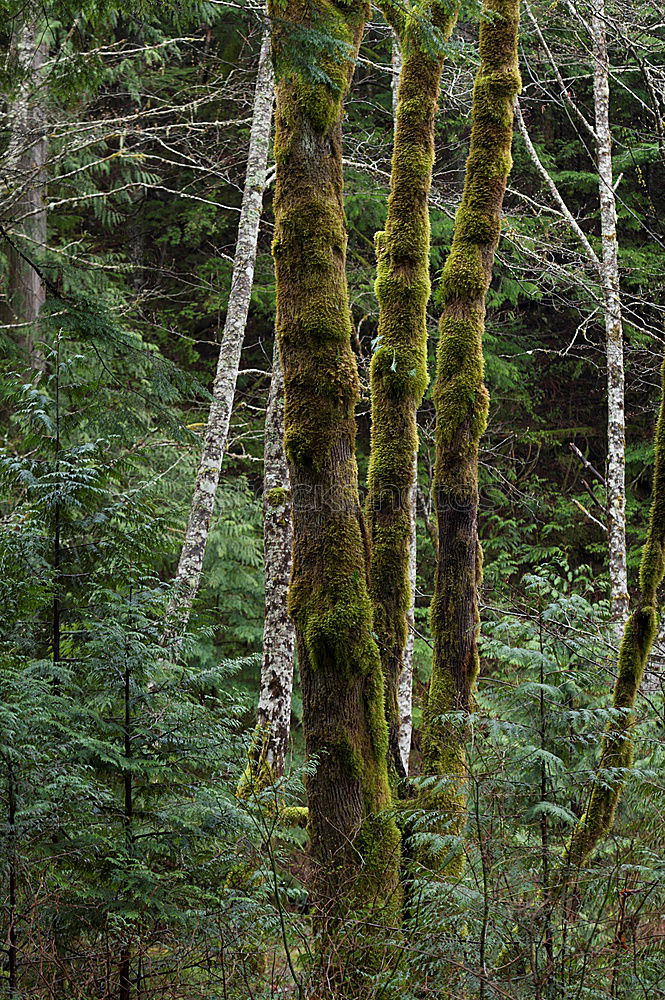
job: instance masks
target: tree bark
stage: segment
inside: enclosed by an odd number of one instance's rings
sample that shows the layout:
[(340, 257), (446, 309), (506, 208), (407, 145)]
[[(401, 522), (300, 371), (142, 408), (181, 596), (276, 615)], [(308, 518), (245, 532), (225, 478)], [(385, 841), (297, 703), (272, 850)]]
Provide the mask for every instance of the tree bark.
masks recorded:
[(412, 710), (413, 694), (413, 674), (415, 631), (415, 597), (417, 573), (417, 526), (416, 521), (417, 467), (414, 471), (414, 481), (412, 490), (410, 518), (409, 561), (409, 582), (410, 598), (407, 613), (407, 635), (398, 687), (399, 733), (399, 750), (404, 773), (408, 778), (413, 724)]
[[(417, 447), (414, 458), (414, 480), (410, 511), (409, 574), (410, 599), (407, 614), (407, 635), (398, 687), (399, 737), (399, 752), (404, 773), (408, 778), (412, 733), (413, 669), (415, 610), (415, 594), (417, 571), (417, 511), (416, 507), (417, 493)], [(392, 65), (393, 75), (391, 83), (393, 115), (396, 128), (399, 85), (403, 63), (399, 42), (395, 33), (393, 33), (392, 56)]]
[(330, 38), (330, 45), (307, 53), (319, 72), (307, 72), (291, 53), (311, 23), (301, 4), (294, 1), (270, 5), (277, 86), (275, 151), (276, 169), (274, 254), (277, 284), (277, 327), (285, 381), (285, 441), (293, 499), (293, 570), (288, 604), (294, 621), (303, 699), (303, 718), (307, 757), (316, 763), (307, 780), (312, 870), (310, 889), (320, 965), (319, 994), (332, 998), (371, 995), (372, 979), (393, 957), (389, 939), (400, 910), (399, 870), (400, 837), (388, 810), (391, 800), (387, 768), (387, 738), (380, 657), (374, 635), (368, 580), (368, 543), (359, 501), (355, 449), (355, 406), (359, 393), (357, 366), (351, 346), (351, 323), (345, 270), (347, 237), (343, 203), (341, 124), (343, 108), (368, 11), (364, 2), (342, 6), (328, 1), (317, 9), (315, 29)]
[(232, 282), (212, 393), (212, 398), (185, 536), (173, 585), (173, 590), (167, 613), (167, 624), (164, 645), (176, 641), (186, 627), (192, 605), (198, 590), (222, 463), (227, 440), (253, 280), (269, 149), (273, 99), (273, 73), (270, 55), (270, 39), (267, 30), (262, 40), (256, 84), (246, 173), (233, 269)]
[(265, 615), (258, 720), (259, 773), (264, 766), (272, 779), (282, 776), (289, 741), (294, 664), (294, 628), (288, 614), (288, 593), (292, 560), (292, 522), (289, 474), (284, 447), (284, 384), (279, 348), (275, 342), (272, 379), (266, 417), (264, 452), (264, 554), (265, 576)]
[(625, 503), (625, 418), (624, 405), (625, 391), (622, 318), (618, 256), (616, 199), (614, 191), (611, 136), (609, 114), (609, 64), (604, 0), (594, 0), (591, 18), (591, 33), (593, 48), (593, 85), (597, 167), (598, 171), (602, 248), (600, 273), (604, 303), (606, 338), (608, 427), (607, 495), (610, 596), (612, 617), (620, 633), (629, 611), (629, 598), (627, 584)]
[[(421, 792), (423, 807), (436, 809), (446, 822), (446, 833), (460, 835), (466, 814), (466, 763), (464, 727), (445, 717), (451, 713), (468, 713), (472, 707), (472, 693), (479, 667), (478, 642), (478, 590), (482, 569), (482, 557), (478, 535), (478, 446), (487, 421), (488, 394), (484, 384), (483, 340), (486, 296), (500, 233), (502, 204), (511, 161), (514, 99), (520, 88), (517, 47), (518, 41), (519, 0), (485, 0), (480, 28), (480, 65), (474, 87), (471, 136), (462, 201), (456, 217), (451, 250), (444, 269), (442, 283), (443, 312), (441, 317), (434, 396), (436, 423), (435, 501), (439, 541), (431, 624), (434, 641), (433, 668), (423, 728), (423, 773), (443, 778), (434, 791)], [(451, 851), (444, 869), (452, 878), (460, 875), (464, 866), (464, 853)], [(444, 859), (431, 858), (431, 863), (442, 864)]]
[[(413, 533), (413, 488), (418, 444), (416, 414), (427, 384), (427, 342), (426, 307), (430, 292), (429, 265), (430, 231), (428, 199), (434, 159), (434, 127), (444, 55), (442, 42), (449, 37), (456, 17), (447, 4), (424, 4), (416, 17), (386, 3), (386, 16), (398, 37), (402, 58), (395, 114), (395, 129), (390, 193), (385, 231), (376, 234), (377, 271), (376, 290), (379, 307), (377, 346), (371, 364), (372, 428), (367, 507), (372, 543), (370, 580), (375, 622), (383, 668), (391, 769), (394, 776), (406, 776), (401, 753), (399, 694), (412, 598), (410, 579), (410, 555)], [(436, 41), (422, 21), (429, 20), (437, 32)]]
[[(47, 216), (45, 203), (47, 144), (42, 72), (49, 48), (36, 21), (28, 21), (21, 26), (16, 46), (16, 60), (19, 82), (16, 94), (10, 102), (7, 115), (10, 137), (4, 160), (3, 180), (9, 192), (5, 209), (15, 233), (21, 237), (20, 247), (28, 257), (39, 256), (46, 244)], [(36, 269), (29, 264), (14, 246), (7, 245), (8, 287), (5, 321), (19, 328), (19, 341), (35, 363), (39, 360), (35, 348), (35, 326), (46, 297), (46, 289)]]

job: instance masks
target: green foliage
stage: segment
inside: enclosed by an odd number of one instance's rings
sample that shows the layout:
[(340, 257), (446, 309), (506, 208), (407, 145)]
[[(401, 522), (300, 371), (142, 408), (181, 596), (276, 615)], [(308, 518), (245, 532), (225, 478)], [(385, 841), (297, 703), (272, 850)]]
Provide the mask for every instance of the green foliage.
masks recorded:
[[(189, 636), (185, 663), (166, 662), (160, 640), (168, 591), (155, 574), (160, 562), (172, 552), (175, 507), (161, 483), (169, 461), (167, 449), (159, 448), (154, 432), (166, 430), (165, 410), (175, 419), (176, 385), (192, 385), (172, 365), (154, 364), (153, 352), (140, 351), (140, 338), (122, 333), (99, 308), (87, 309), (81, 296), (69, 310), (59, 310), (54, 346), (42, 345), (43, 368), (32, 381), (6, 374), (4, 407), (12, 407), (6, 446), (0, 462), (3, 517), (0, 550), (5, 613), (0, 629), (0, 767), (4, 804), (0, 823), (5, 870), (12, 880), (7, 919), (16, 930), (16, 960), (23, 994), (34, 997), (53, 987), (89, 997), (103, 960), (115, 983), (126, 951), (134, 977), (170, 987), (181, 978), (203, 997), (208, 973), (185, 971), (202, 960), (228, 963), (228, 983), (242, 982), (243, 948), (252, 935), (275, 941), (274, 914), (260, 882), (229, 888), (228, 882), (254, 835), (254, 821), (235, 801), (234, 788), (244, 750), (241, 725), (250, 708), (239, 679), (242, 672), (256, 674), (256, 660), (239, 660), (236, 653), (249, 644), (240, 631), (227, 646), (235, 659), (214, 654), (210, 639)], [(226, 532), (221, 518), (216, 549), (229, 575), (246, 564), (257, 589), (260, 558), (255, 539), (243, 547), (244, 517), (255, 534), (258, 501), (245, 490), (233, 506), (229, 489), (227, 520), (241, 529)], [(230, 950), (221, 954), (217, 927), (224, 919)], [(58, 964), (36, 959), (57, 950)]]
[[(662, 800), (658, 771), (662, 748), (656, 745), (663, 696), (640, 714), (635, 730), (635, 772), (613, 838), (602, 843), (593, 864), (579, 874), (573, 899), (556, 895), (555, 888), (569, 834), (584, 810), (604, 730), (620, 714), (612, 709), (608, 681), (612, 673), (612, 650), (607, 641), (608, 604), (596, 602), (593, 574), (588, 567), (569, 568), (564, 560), (523, 576), (520, 604), (486, 607), (481, 640), (482, 665), (474, 714), (465, 723), (456, 712), (445, 715), (446, 726), (470, 725), (467, 783), (470, 810), (465, 829), (457, 830), (447, 814), (410, 813), (415, 848), (451, 859), (464, 851), (468, 870), (453, 869), (445, 878), (433, 879), (429, 870), (415, 865), (412, 877), (418, 905), (409, 916), (408, 939), (417, 943), (416, 965), (432, 990), (444, 989), (463, 940), (465, 972), (457, 988), (477, 997), (484, 981), (486, 993), (508, 991), (516, 998), (532, 997), (539, 990), (551, 998), (637, 996), (635, 971), (638, 967), (644, 989), (658, 990), (662, 981), (651, 941), (665, 889), (663, 865), (655, 859), (662, 850), (662, 827), (644, 808), (645, 797), (657, 804)], [(614, 995), (607, 983), (608, 959), (617, 991)], [(608, 768), (603, 780), (614, 781), (616, 777)]]

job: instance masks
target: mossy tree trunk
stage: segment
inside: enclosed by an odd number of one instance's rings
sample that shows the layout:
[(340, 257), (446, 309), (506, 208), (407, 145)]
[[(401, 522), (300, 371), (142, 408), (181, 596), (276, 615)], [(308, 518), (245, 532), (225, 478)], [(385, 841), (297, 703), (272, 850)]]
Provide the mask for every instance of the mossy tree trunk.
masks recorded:
[[(374, 635), (368, 580), (368, 545), (359, 501), (355, 452), (355, 407), (359, 391), (356, 362), (351, 347), (351, 324), (345, 268), (347, 238), (343, 202), (341, 128), (343, 108), (368, 10), (364, 3), (338, 4), (325, 0), (311, 14), (297, 1), (270, 5), (277, 88), (275, 152), (276, 169), (274, 254), (277, 284), (277, 327), (285, 381), (285, 443), (292, 489), (294, 538), (290, 609), (295, 626), (303, 699), (304, 732), (308, 757), (315, 764), (307, 779), (312, 872), (310, 888), (322, 983), (320, 996), (346, 998), (374, 995), (372, 981), (384, 961), (392, 962), (388, 938), (400, 908), (398, 830), (388, 810), (391, 800), (387, 768), (387, 738), (380, 657)], [(317, 44), (302, 52), (313, 27)], [(317, 64), (306, 68), (305, 58)]]
[(371, 365), (372, 432), (367, 507), (372, 543), (370, 582), (384, 678), (391, 772), (395, 775), (406, 775), (400, 749), (399, 688), (407, 639), (411, 592), (409, 559), (412, 535), (413, 488), (418, 444), (416, 414), (427, 384), (427, 343), (426, 308), (430, 292), (429, 265), (430, 229), (428, 201), (434, 158), (434, 127), (444, 55), (443, 42), (448, 38), (457, 15), (447, 3), (424, 3), (409, 10), (386, 3), (385, 12), (399, 41), (402, 61), (395, 111), (395, 129), (390, 193), (385, 231), (376, 234), (377, 270), (376, 290), (379, 308), (377, 347)]
[[(445, 716), (471, 711), (473, 686), (478, 672), (478, 589), (483, 564), (478, 535), (478, 447), (488, 414), (488, 394), (483, 381), (483, 340), (486, 298), (500, 232), (503, 197), (511, 162), (514, 99), (519, 90), (518, 47), (519, 0), (485, 0), (480, 28), (480, 65), (474, 86), (471, 135), (462, 200), (455, 222), (452, 247), (443, 272), (441, 317), (434, 396), (436, 415), (435, 499), (439, 543), (431, 622), (434, 641), (433, 669), (425, 715), (422, 747), (424, 774), (442, 779), (430, 790), (422, 793), (422, 805), (441, 811), (449, 834), (459, 835), (466, 813), (465, 776), (465, 729)], [(445, 870), (452, 878), (462, 872), (464, 853), (451, 851)]]
[(647, 534), (640, 569), (640, 588), (636, 608), (625, 623), (619, 656), (618, 673), (613, 696), (614, 715), (607, 727), (603, 738), (600, 757), (586, 810), (574, 831), (564, 857), (564, 882), (575, 876), (596, 845), (612, 828), (616, 808), (626, 777), (626, 772), (632, 765), (632, 711), (658, 628), (658, 590), (665, 574), (665, 360), (661, 374), (661, 401), (655, 436), (655, 465), (652, 489), (652, 501)]

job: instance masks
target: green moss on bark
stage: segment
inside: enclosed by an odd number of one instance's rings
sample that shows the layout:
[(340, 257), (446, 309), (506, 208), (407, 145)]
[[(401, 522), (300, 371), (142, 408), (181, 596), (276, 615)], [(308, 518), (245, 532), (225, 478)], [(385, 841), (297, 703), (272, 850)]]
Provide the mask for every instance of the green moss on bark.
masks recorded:
[(290, 498), (290, 489), (283, 487), (274, 487), (265, 493), (266, 500), (270, 507), (278, 507), (283, 506), (289, 502)]
[[(341, 125), (343, 106), (368, 9), (364, 3), (323, 3), (315, 9), (291, 0), (270, 9), (277, 72), (275, 230), (273, 247), (277, 284), (277, 329), (285, 383), (285, 441), (293, 499), (294, 555), (289, 607), (295, 626), (303, 698), (304, 732), (308, 757), (317, 763), (307, 782), (312, 871), (310, 884), (314, 925), (327, 980), (327, 995), (360, 996), (365, 970), (379, 964), (385, 947), (384, 925), (394, 926), (399, 910), (399, 834), (390, 813), (391, 799), (386, 763), (387, 741), (382, 678), (368, 586), (368, 545), (359, 503), (355, 451), (355, 406), (359, 392), (357, 368), (351, 345), (351, 324), (345, 271), (346, 231), (342, 199)], [(287, 46), (291, 25), (298, 29), (312, 27), (334, 39), (333, 54), (315, 53), (317, 73), (306, 72), (294, 65)], [(358, 919), (369, 920), (369, 927), (353, 927)]]
[[(514, 99), (520, 87), (517, 56), (519, 0), (485, 0), (480, 30), (480, 65), (474, 87), (471, 136), (462, 201), (456, 217), (451, 250), (442, 275), (442, 308), (434, 398), (436, 414), (435, 498), (439, 544), (434, 596), (431, 608), (431, 626), (434, 639), (433, 671), (424, 720), (423, 743), (423, 773), (441, 779), (432, 791), (425, 783), (420, 805), (438, 811), (445, 832), (461, 834), (466, 816), (465, 727), (451, 722), (450, 713), (468, 714), (472, 706), (472, 694), (479, 667), (477, 636), (479, 624), (478, 599), (482, 562), (477, 523), (478, 491), (478, 446), (487, 421), (488, 394), (483, 381), (483, 344), (485, 300), (500, 232), (503, 197), (511, 162)], [(461, 852), (445, 869), (452, 878), (464, 870)]]
[[(372, 544), (370, 583), (385, 687), (386, 713), (389, 732), (390, 766), (394, 781), (404, 771), (399, 750), (398, 688), (407, 636), (410, 595), (409, 572), (412, 490), (418, 444), (416, 414), (428, 381), (426, 307), (430, 292), (429, 267), (430, 233), (428, 200), (434, 157), (434, 126), (444, 54), (442, 44), (449, 35), (456, 19), (456, 9), (427, 2), (400, 17), (389, 4), (386, 8), (387, 17), (393, 16), (403, 57), (396, 109), (396, 123), (386, 230), (376, 234), (377, 275), (376, 291), (379, 308), (378, 345), (371, 364), (372, 433), (367, 508)], [(434, 20), (438, 33), (438, 45), (424, 28), (424, 19)]]

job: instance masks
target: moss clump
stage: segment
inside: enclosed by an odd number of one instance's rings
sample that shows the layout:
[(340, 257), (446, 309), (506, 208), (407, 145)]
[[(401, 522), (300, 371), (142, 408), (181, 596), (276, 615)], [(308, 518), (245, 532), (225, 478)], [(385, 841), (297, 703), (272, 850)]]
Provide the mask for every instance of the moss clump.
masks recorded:
[(269, 761), (269, 753), (271, 745), (271, 732), (269, 723), (260, 723), (255, 726), (248, 754), (247, 764), (239, 781), (236, 791), (237, 800), (246, 801), (258, 798), (264, 791), (272, 786), (282, 775), (274, 770)]
[(308, 808), (300, 806), (294, 806), (292, 807), (284, 807), (280, 809), (278, 817), (280, 825), (285, 828), (297, 828), (306, 829), (308, 821)]
[(273, 487), (265, 493), (265, 498), (268, 505), (273, 508), (284, 506), (290, 502), (290, 489), (283, 487)]
[[(315, 9), (302, 0), (273, 0), (267, 5), (271, 21), (272, 50), (276, 81), (288, 98), (284, 103), (285, 120), (295, 131), (303, 122), (322, 136), (334, 128), (339, 118), (339, 109), (347, 90), (357, 51), (355, 36), (366, 20), (366, 9), (363, 3), (341, 5), (330, 0), (319, 0)], [(290, 138), (284, 151), (276, 141), (275, 153), (288, 152)]]

